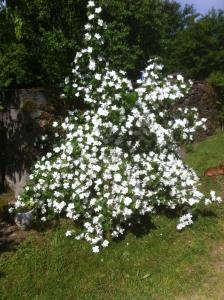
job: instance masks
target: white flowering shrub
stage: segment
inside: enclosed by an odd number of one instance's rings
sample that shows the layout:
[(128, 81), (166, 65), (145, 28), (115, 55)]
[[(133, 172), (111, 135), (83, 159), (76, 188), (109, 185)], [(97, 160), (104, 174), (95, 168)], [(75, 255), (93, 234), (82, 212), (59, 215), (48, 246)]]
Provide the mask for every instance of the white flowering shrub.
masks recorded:
[[(205, 120), (198, 120), (197, 110), (191, 109), (173, 109), (173, 105), (190, 87), (190, 82), (186, 83), (181, 75), (175, 77), (169, 76), (165, 79), (162, 73), (162, 65), (151, 59), (143, 74), (142, 79), (137, 82), (134, 89), (122, 70), (118, 72), (112, 70), (100, 53), (104, 43), (99, 32), (106, 26), (99, 16), (102, 9), (92, 1), (88, 2), (88, 23), (85, 27), (86, 32), (84, 36), (85, 46), (75, 57), (72, 73), (65, 81), (65, 93), (62, 97), (73, 97), (84, 102), (88, 108), (85, 112), (71, 112), (61, 125), (54, 121), (53, 125), (60, 132), (57, 143), (54, 147), (52, 152), (48, 153), (35, 165), (34, 170), (30, 177), (30, 181), (24, 192), (17, 200), (14, 209), (21, 210), (32, 209), (41, 220), (45, 221), (57, 215), (63, 216), (76, 221), (80, 224), (81, 231), (76, 235), (77, 239), (84, 239), (92, 245), (93, 252), (98, 252), (101, 247), (107, 247), (111, 237), (117, 237), (125, 232), (126, 228), (143, 215), (156, 213), (157, 209), (161, 205), (171, 209), (180, 209), (183, 213), (177, 228), (180, 229), (193, 223), (190, 212), (196, 207), (198, 203), (204, 201), (208, 204), (212, 201), (221, 201), (212, 192), (211, 199), (205, 199), (204, 195), (198, 190), (199, 179), (193, 170), (186, 166), (179, 154), (179, 147), (183, 142), (192, 141), (197, 129), (204, 126)], [(75, 233), (71, 230), (66, 233), (67, 237)]]

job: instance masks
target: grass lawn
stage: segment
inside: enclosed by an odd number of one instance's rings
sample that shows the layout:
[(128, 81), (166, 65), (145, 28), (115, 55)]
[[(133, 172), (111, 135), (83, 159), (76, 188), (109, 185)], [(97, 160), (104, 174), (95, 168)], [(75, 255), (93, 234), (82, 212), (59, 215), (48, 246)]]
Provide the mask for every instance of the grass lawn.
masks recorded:
[[(152, 220), (153, 225), (142, 228), (134, 233), (129, 233), (120, 241), (114, 241), (109, 248), (97, 255), (92, 254), (88, 244), (64, 237), (64, 231), (69, 225), (64, 222), (55, 229), (51, 229), (41, 233), (30, 232), (27, 239), (22, 243), (16, 251), (2, 253), (0, 257), (0, 299), (41, 299), (46, 300), (55, 299), (84, 299), (88, 300), (99, 299), (144, 299), (148, 300), (189, 299), (206, 299), (213, 300), (224, 299), (224, 204), (218, 206), (203, 208), (198, 212), (198, 218), (194, 225), (182, 232), (175, 231), (177, 218), (166, 216), (154, 216)], [(224, 194), (224, 179), (220, 177), (213, 180), (202, 177), (203, 171), (208, 167), (217, 165), (224, 157), (224, 134), (220, 133), (194, 146), (193, 150), (187, 154), (186, 162), (194, 168), (201, 177), (201, 189), (206, 193), (211, 189), (217, 190), (220, 194)]]

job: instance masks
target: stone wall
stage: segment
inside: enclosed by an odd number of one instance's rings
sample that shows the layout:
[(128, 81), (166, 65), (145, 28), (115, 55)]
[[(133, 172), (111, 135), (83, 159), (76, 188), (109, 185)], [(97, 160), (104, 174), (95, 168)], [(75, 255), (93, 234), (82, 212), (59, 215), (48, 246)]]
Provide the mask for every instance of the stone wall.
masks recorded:
[(190, 108), (195, 107), (198, 109), (199, 117), (207, 119), (206, 125), (207, 129), (204, 131), (199, 132), (197, 137), (197, 141), (201, 140), (209, 136), (213, 135), (220, 126), (218, 119), (218, 113), (216, 103), (218, 97), (213, 87), (209, 83), (203, 82), (195, 82), (189, 94), (179, 103), (178, 102), (178, 107), (182, 107), (182, 108), (186, 107)]
[(7, 105), (4, 110), (0, 112), (0, 167), (1, 173), (0, 177), (1, 191), (5, 188), (10, 188), (14, 193), (16, 198), (22, 190), (27, 178), (27, 173), (39, 156), (41, 151), (41, 137), (45, 131), (45, 126), (49, 120), (53, 117), (56, 112), (56, 108), (52, 103), (52, 94), (46, 92), (45, 90), (36, 88), (37, 89), (26, 89), (5, 91), (5, 96)]

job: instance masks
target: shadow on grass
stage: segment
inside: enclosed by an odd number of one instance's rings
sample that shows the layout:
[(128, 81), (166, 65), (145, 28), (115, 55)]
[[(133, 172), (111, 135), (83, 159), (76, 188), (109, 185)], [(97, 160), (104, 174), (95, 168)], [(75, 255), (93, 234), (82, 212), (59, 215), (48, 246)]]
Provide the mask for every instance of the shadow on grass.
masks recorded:
[[(157, 229), (157, 227), (154, 223), (151, 214), (148, 214), (140, 216), (133, 216), (129, 223), (131, 225), (123, 224), (123, 228), (125, 229), (125, 234), (118, 237), (113, 241), (119, 241), (124, 240), (126, 235), (129, 233), (133, 234), (136, 238), (140, 238), (148, 234)], [(178, 220), (181, 215), (183, 215), (183, 207), (177, 207), (176, 209), (172, 209), (168, 208), (164, 205), (160, 205), (160, 206), (156, 208), (156, 215), (164, 216), (169, 219), (174, 219)], [(42, 223), (39, 225), (37, 224), (32, 228), (40, 232), (46, 232), (44, 231), (54, 230), (62, 225), (67, 223), (71, 225), (71, 221), (69, 221), (65, 218), (61, 218), (57, 217), (59, 218), (54, 220), (46, 224)], [(197, 220), (199, 216), (203, 217), (218, 218), (217, 214), (211, 209), (201, 207), (197, 209), (194, 213), (194, 219)], [(81, 221), (80, 223), (76, 223), (77, 228), (81, 229), (83, 225)]]
[(149, 234), (151, 231), (156, 229), (156, 227), (154, 223), (153, 223), (150, 215), (148, 213), (147, 215), (135, 217), (132, 218), (129, 223), (130, 225), (123, 224), (123, 228), (125, 229), (125, 233), (124, 235), (120, 235), (113, 241), (118, 242), (125, 239), (125, 236), (129, 233), (133, 234), (136, 238), (140, 238), (145, 235)]
[(46, 222), (36, 221), (33, 223), (32, 222), (31, 228), (37, 232), (40, 233), (44, 233), (48, 231), (57, 229), (61, 224), (61, 223), (60, 219), (55, 219), (57, 220), (54, 220)]
[(165, 206), (166, 205), (161, 205), (156, 208), (156, 213), (160, 215), (163, 215), (170, 219), (175, 219), (179, 217), (181, 212), (181, 207), (175, 209), (171, 209)]
[(133, 222), (133, 225), (127, 230), (130, 232), (138, 238), (139, 238), (150, 233), (151, 231), (156, 229), (156, 228), (155, 224), (152, 221), (151, 217), (148, 215), (147, 215), (139, 217), (137, 222)]
[[(172, 219), (176, 219), (183, 215), (183, 208), (181, 207), (174, 209), (176, 210), (170, 209), (164, 206), (161, 206), (157, 208), (157, 212), (158, 214), (166, 216), (168, 218)], [(216, 213), (211, 209), (203, 207), (196, 209), (193, 214), (196, 219), (200, 216), (205, 217), (209, 217), (216, 218), (218, 217)]]
[(216, 213), (210, 209), (197, 209), (195, 212), (196, 218), (200, 217), (198, 216), (207, 217), (216, 218), (218, 217)]
[[(26, 237), (29, 230), (25, 231), (26, 232), (17, 229), (17, 234), (23, 232), (24, 234), (24, 238), (11, 238), (11, 235), (15, 233), (9, 229), (15, 227), (12, 216), (8, 212), (8, 210), (5, 206), (4, 211), (0, 210), (0, 255), (4, 252), (11, 251), (15, 251), (18, 247), (22, 240)], [(156, 225), (153, 222), (152, 216), (149, 214), (142, 216), (134, 216), (130, 221), (130, 226), (126, 226), (123, 223), (125, 230), (125, 234), (114, 240), (117, 241), (125, 239), (126, 234), (130, 233), (134, 235), (136, 238), (140, 238), (144, 236), (157, 229)], [(43, 233), (55, 230), (61, 226), (68, 224), (71, 224), (71, 222), (65, 218), (61, 218), (57, 218), (45, 223), (41, 222), (37, 222), (33, 223), (30, 229), (35, 231), (36, 234)], [(177, 209), (173, 210), (168, 208), (164, 206), (158, 206), (155, 214), (171, 219), (178, 219), (183, 212), (181, 207)], [(194, 219), (197, 220), (199, 216), (204, 217), (218, 218), (215, 212), (211, 209), (205, 208), (198, 208), (194, 213)], [(82, 227), (80, 223), (75, 225), (79, 228)]]

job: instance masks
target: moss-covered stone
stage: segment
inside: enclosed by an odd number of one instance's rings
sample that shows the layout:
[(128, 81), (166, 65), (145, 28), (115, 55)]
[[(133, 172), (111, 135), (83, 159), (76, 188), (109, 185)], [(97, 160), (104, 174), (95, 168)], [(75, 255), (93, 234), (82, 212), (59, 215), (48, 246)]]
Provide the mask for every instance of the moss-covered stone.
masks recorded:
[(38, 110), (38, 106), (37, 103), (36, 103), (32, 100), (25, 100), (22, 106), (22, 110), (25, 112), (34, 112)]
[(26, 100), (23, 102), (22, 109), (24, 112), (34, 112), (38, 110), (38, 108), (37, 103), (32, 100)]

